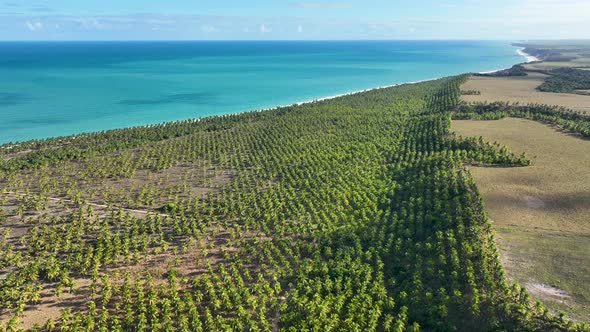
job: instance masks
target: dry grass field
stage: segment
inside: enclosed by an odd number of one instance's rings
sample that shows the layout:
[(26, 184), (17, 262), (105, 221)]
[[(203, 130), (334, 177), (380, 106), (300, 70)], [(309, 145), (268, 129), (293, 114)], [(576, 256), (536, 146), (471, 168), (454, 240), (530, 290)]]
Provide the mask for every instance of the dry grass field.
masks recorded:
[(590, 96), (582, 95), (559, 93), (549, 93), (537, 91), (536, 88), (543, 83), (546, 75), (530, 72), (528, 76), (508, 77), (481, 77), (473, 76), (462, 86), (462, 90), (477, 90), (481, 92), (481, 95), (477, 95), (463, 96), (463, 100), (470, 102), (492, 102), (499, 101), (525, 104), (540, 103), (538, 104), (558, 105), (590, 113)]
[(535, 63), (532, 63), (524, 65), (525, 68), (531, 70), (549, 70), (558, 68), (563, 67), (567, 67), (583, 69), (590, 69), (590, 57), (579, 57), (581, 58), (574, 59), (570, 61), (547, 61)]
[(490, 141), (496, 141), (505, 145), (516, 153), (526, 152), (528, 157), (534, 157), (534, 166), (522, 168), (488, 168), (472, 167), (471, 171), (485, 200), (486, 207), (495, 229), (502, 260), (510, 279), (516, 280), (527, 288), (534, 298), (542, 300), (552, 310), (565, 312), (572, 318), (590, 322), (590, 171), (590, 142), (557, 131), (545, 125), (527, 120), (509, 118), (496, 121), (454, 121), (452, 129), (462, 136), (481, 136)]

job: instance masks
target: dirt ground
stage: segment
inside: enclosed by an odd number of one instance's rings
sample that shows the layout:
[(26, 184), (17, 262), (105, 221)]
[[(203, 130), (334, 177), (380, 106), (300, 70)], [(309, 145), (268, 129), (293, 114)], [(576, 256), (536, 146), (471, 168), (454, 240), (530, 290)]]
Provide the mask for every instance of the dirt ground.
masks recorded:
[[(113, 265), (101, 268), (100, 275), (108, 275), (115, 285), (123, 282), (122, 274), (127, 271), (133, 275), (133, 280), (144, 278), (148, 271), (157, 284), (166, 282), (165, 273), (173, 266), (182, 278), (191, 278), (206, 271), (209, 264), (215, 265), (224, 262), (224, 252), (235, 253), (237, 248), (227, 246), (227, 240), (230, 236), (228, 229), (233, 226), (212, 225), (203, 233), (207, 235), (195, 240), (189, 240), (177, 237), (172, 240), (171, 247), (166, 251), (159, 247), (155, 247), (128, 263), (119, 258)], [(73, 292), (66, 288), (58, 296), (55, 292), (56, 283), (50, 282), (44, 282), (38, 303), (28, 305), (19, 321), (18, 327), (27, 330), (33, 328), (36, 324), (41, 326), (49, 319), (58, 320), (64, 308), (84, 307), (90, 299), (90, 287), (92, 283), (89, 276), (74, 276), (74, 283)], [(14, 215), (18, 194), (5, 192), (0, 194), (4, 197), (4, 211), (8, 217), (2, 224), (2, 228), (11, 230), (6, 239), (16, 248), (22, 245), (19, 239), (33, 227), (33, 223), (21, 221), (19, 216)], [(33, 220), (41, 215), (63, 216), (80, 208), (69, 199), (49, 198), (46, 209), (34, 213), (28, 212), (27, 218)], [(89, 207), (93, 207), (93, 214), (105, 219), (113, 210), (118, 212), (119, 208), (110, 208), (105, 205), (93, 203), (86, 203), (81, 208), (85, 210)], [(145, 217), (147, 213), (153, 214), (158, 212), (143, 210), (121, 209), (134, 217), (141, 218)], [(0, 312), (0, 322), (6, 323), (11, 317), (12, 311)], [(255, 235), (241, 230), (241, 238), (253, 237)], [(182, 249), (182, 242), (186, 243), (186, 248)], [(166, 213), (160, 216), (167, 217)], [(114, 278), (114, 274), (120, 277)]]
[(469, 102), (493, 102), (498, 101), (525, 104), (531, 104), (535, 103), (562, 106), (590, 114), (590, 96), (586, 95), (582, 95), (559, 93), (549, 93), (537, 91), (536, 88), (541, 85), (547, 76), (539, 73), (529, 73), (529, 76), (509, 77), (483, 77), (473, 76), (462, 86), (462, 90), (477, 90), (481, 92), (481, 95), (470, 95), (462, 96), (463, 100)]
[(496, 231), (496, 238), (501, 254), (501, 258), (509, 277), (527, 287), (534, 298), (542, 300), (553, 311), (563, 311), (572, 318), (590, 322), (590, 171), (590, 141), (559, 132), (545, 125), (532, 121), (508, 118), (496, 121), (453, 121), (453, 131), (464, 136), (483, 136), (485, 140), (499, 142), (518, 154), (524, 151), (534, 162), (533, 166), (521, 168), (486, 168), (474, 167), (470, 169), (483, 195), (487, 210)]

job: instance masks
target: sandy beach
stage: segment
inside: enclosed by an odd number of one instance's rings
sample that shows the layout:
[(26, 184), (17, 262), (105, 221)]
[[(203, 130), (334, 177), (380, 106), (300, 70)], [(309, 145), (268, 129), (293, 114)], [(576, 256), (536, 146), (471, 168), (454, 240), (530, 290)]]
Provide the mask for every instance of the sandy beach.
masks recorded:
[[(525, 52), (524, 51), (525, 48), (520, 48), (515, 52), (526, 59), (526, 63), (530, 63), (534, 62), (541, 61), (540, 59)], [(480, 74), (492, 74), (503, 70), (510, 69), (508, 68), (503, 68), (499, 69), (490, 71), (478, 72)]]
[[(429, 81), (433, 80), (440, 79), (440, 78), (433, 78), (429, 79), (410, 82), (401, 83), (390, 85), (382, 86), (355, 91), (350, 92), (331, 96), (321, 98), (317, 99), (300, 102), (290, 105), (286, 105), (274, 107), (265, 110), (277, 109), (278, 108), (297, 105), (301, 105), (327, 100), (333, 99), (345, 96), (353, 95), (358, 93), (362, 93), (374, 90), (389, 88), (402, 85), (409, 84), (415, 84)], [(519, 48), (516, 52), (522, 57), (526, 58), (526, 63), (540, 61), (540, 59), (525, 52), (524, 53), (524, 48)], [(503, 68), (502, 69), (492, 70), (493, 71), (478, 72), (481, 74), (489, 74), (510, 68)]]
[(518, 54), (526, 58), (528, 63), (534, 62), (541, 61), (540, 59), (525, 52), (524, 51), (525, 48), (519, 48), (517, 51)]

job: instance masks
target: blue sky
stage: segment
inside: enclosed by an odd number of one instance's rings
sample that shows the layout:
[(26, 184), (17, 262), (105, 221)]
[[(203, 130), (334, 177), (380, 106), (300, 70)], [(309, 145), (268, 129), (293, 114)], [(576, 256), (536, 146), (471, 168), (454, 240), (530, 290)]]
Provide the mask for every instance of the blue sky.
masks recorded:
[(575, 39), (590, 38), (590, 0), (496, 0), (492, 1), (470, 0), (337, 0), (333, 1), (247, 0), (53, 0), (0, 0), (0, 40), (71, 40), (190, 39), (230, 39), (234, 40), (269, 39), (502, 39), (506, 40), (527, 39)]

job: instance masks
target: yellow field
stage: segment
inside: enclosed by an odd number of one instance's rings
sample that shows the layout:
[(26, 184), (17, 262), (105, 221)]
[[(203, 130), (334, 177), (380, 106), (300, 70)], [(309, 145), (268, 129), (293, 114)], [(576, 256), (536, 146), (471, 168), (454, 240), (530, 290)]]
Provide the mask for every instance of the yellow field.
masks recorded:
[(485, 200), (487, 210), (495, 228), (502, 261), (510, 278), (525, 286), (536, 299), (541, 299), (550, 309), (564, 311), (574, 319), (590, 321), (590, 171), (590, 142), (557, 131), (545, 125), (526, 120), (512, 118), (495, 121), (454, 121), (453, 130), (464, 136), (481, 136), (490, 141), (496, 141), (507, 146), (515, 153), (526, 152), (529, 157), (536, 156), (533, 166), (522, 168), (470, 168)]
[(462, 90), (479, 90), (482, 95), (476, 95), (462, 96), (462, 99), (468, 102), (491, 102), (498, 101), (525, 104), (529, 104), (534, 103), (563, 106), (572, 109), (590, 113), (590, 96), (572, 94), (539, 92), (535, 89), (544, 82), (546, 75), (530, 72), (528, 76), (516, 77), (483, 77), (473, 76), (462, 86)]

